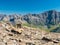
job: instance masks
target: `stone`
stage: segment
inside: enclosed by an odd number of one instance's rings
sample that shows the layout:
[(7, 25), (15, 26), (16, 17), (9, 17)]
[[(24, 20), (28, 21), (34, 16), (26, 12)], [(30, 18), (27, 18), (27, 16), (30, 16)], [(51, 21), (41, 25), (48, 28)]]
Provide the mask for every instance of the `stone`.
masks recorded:
[(16, 41), (15, 40), (11, 40), (7, 42), (7, 45), (16, 45)]
[(27, 42), (26, 45), (36, 45), (30, 42)]
[(5, 43), (4, 42), (0, 42), (0, 45), (5, 45)]

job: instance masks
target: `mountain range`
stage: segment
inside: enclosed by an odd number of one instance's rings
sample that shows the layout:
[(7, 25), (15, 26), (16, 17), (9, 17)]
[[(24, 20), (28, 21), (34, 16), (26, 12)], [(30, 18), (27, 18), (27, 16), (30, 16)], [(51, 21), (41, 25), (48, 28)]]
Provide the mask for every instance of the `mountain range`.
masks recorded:
[[(39, 14), (26, 14), (26, 15), (17, 15), (17, 14), (14, 14), (14, 15), (3, 15), (3, 14), (0, 14), (0, 21), (7, 21), (7, 22), (11, 22), (12, 24), (16, 24), (17, 22), (22, 22), (23, 25), (25, 25), (25, 26), (38, 27), (41, 28), (42, 27), (42, 28), (47, 28), (50, 29), (50, 31), (53, 30), (53, 32), (57, 32), (57, 31), (59, 32), (59, 29), (60, 27), (59, 24), (60, 24), (60, 12), (56, 11), (56, 10), (49, 10), (49, 11), (45, 11), (45, 12)], [(58, 27), (59, 27), (59, 28)], [(56, 28), (57, 28), (57, 29)], [(56, 30), (55, 29), (56, 29)], [(55, 31), (54, 31), (55, 30)]]

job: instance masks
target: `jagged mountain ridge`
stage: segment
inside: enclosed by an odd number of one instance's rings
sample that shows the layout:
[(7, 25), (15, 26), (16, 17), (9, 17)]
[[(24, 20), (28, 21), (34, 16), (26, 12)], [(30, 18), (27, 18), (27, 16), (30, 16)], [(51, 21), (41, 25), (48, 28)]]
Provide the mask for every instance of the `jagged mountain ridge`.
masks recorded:
[(51, 11), (47, 11), (43, 13), (37, 14), (32, 14), (20, 15), (1, 15), (0, 13), (0, 20), (8, 21), (12, 22), (16, 21), (15, 22), (19, 21), (26, 22), (29, 24), (37, 25), (38, 26), (39, 25), (44, 26), (48, 26), (49, 27), (51, 25), (55, 25), (60, 23), (60, 12), (58, 12), (54, 10), (49, 10)]
[[(60, 22), (60, 13), (56, 11), (52, 10), (40, 14), (32, 14), (29, 16), (29, 15), (25, 15), (26, 17), (25, 18), (26, 21), (29, 19), (30, 20), (29, 17), (31, 18), (31, 22), (35, 22), (36, 24), (41, 24), (41, 23), (45, 25), (48, 25), (51, 24), (51, 25), (58, 24)], [(31, 16), (31, 17), (30, 16)], [(27, 19), (26, 18), (27, 18)]]

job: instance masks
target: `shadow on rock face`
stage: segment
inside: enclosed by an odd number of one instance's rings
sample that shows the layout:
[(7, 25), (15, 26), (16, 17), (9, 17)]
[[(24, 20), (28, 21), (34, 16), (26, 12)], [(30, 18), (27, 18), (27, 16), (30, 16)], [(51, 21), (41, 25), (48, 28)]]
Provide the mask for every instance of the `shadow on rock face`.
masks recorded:
[(22, 34), (18, 32), (19, 31), (11, 30), (12, 33), (17, 34)]
[(41, 39), (47, 42), (53, 41), (52, 40), (45, 37), (44, 37)]
[(58, 41), (54, 41), (54, 40), (46, 38), (47, 37), (44, 37), (41, 39), (47, 42), (49, 42), (58, 43)]
[(36, 45), (30, 42), (27, 42), (26, 45)]

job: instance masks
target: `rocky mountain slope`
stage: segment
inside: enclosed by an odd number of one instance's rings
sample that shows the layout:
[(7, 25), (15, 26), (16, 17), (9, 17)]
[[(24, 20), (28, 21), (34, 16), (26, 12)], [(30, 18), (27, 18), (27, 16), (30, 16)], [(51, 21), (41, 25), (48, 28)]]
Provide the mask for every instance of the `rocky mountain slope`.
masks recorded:
[(39, 14), (34, 14), (24, 15), (24, 20), (25, 20), (29, 23), (31, 23), (39, 25), (45, 25), (49, 26), (50, 25), (54, 25), (59, 24), (60, 20), (60, 12), (58, 12), (54, 10), (49, 10), (51, 11), (47, 11), (43, 13)]
[[(51, 33), (41, 30), (40, 29), (30, 28), (30, 27), (22, 27), (23, 30), (22, 31), (21, 33), (19, 32), (14, 30), (14, 29), (12, 29), (10, 30), (11, 27), (10, 27), (10, 25), (7, 25), (7, 23), (0, 23), (0, 45), (60, 45), (60, 33)], [(5, 28), (4, 25), (5, 25)], [(10, 27), (10, 28), (9, 27)], [(8, 29), (7, 29), (8, 28)], [(21, 28), (20, 28), (21, 29)]]

